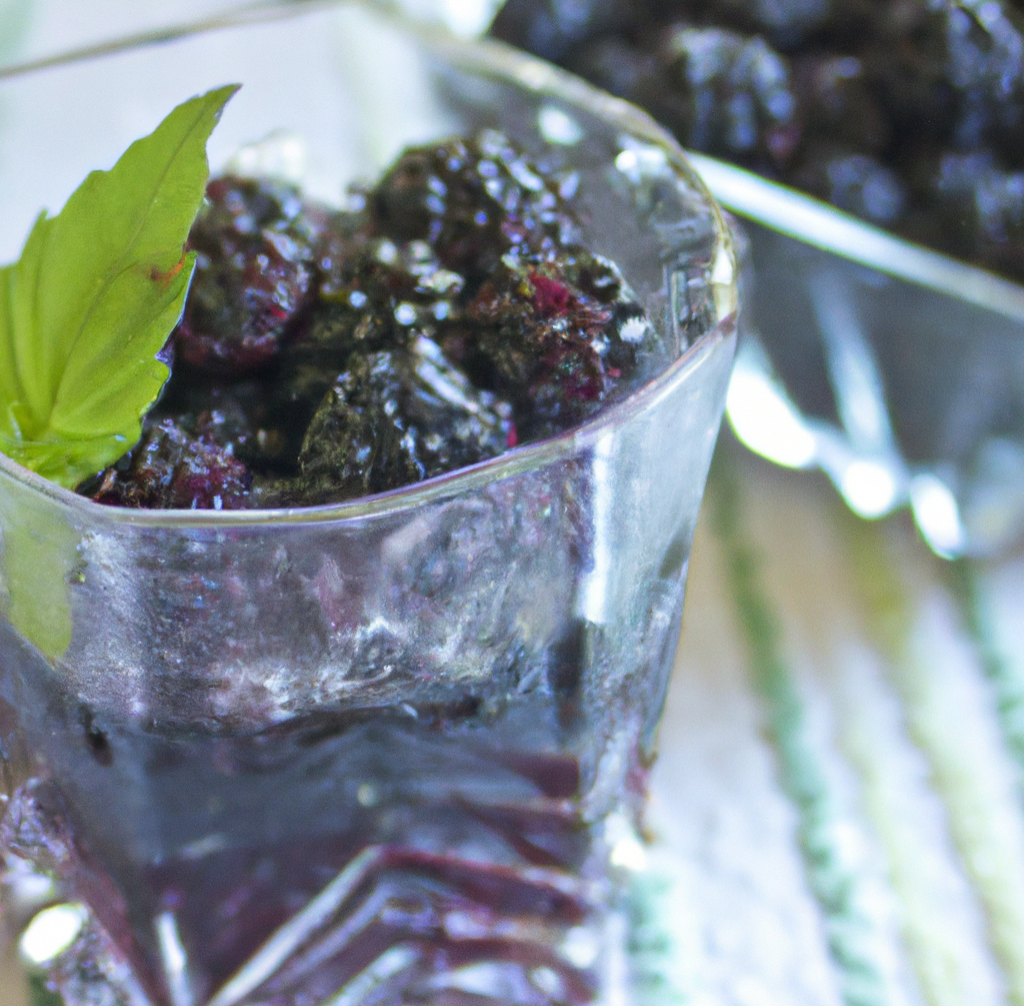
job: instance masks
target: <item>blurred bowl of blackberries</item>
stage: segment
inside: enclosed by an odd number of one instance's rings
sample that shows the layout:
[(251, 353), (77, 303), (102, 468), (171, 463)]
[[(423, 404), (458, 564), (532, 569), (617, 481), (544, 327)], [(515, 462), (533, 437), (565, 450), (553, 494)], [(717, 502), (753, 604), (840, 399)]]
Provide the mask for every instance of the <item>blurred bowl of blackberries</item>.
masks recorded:
[(1024, 9), (1011, 0), (543, 0), (508, 0), (493, 23), (491, 34), (561, 65), (620, 97), (640, 105), (671, 130), (684, 147), (726, 160), (801, 190), (902, 237), (1024, 283)]

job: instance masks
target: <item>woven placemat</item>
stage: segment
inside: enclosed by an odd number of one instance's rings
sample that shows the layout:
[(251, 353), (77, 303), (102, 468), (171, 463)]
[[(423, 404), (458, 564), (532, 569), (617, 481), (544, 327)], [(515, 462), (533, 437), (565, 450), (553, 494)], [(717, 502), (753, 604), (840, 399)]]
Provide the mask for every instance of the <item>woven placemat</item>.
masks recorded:
[(750, 1006), (1024, 1005), (1024, 555), (989, 563), (945, 563), (927, 551), (904, 516), (870, 524), (852, 517), (816, 477), (772, 468), (744, 453), (724, 436), (714, 466), (692, 560), (682, 649), (662, 729), (662, 754), (653, 776), (651, 823), (674, 877), (670, 926), (685, 967), (678, 974), (678, 1002)]

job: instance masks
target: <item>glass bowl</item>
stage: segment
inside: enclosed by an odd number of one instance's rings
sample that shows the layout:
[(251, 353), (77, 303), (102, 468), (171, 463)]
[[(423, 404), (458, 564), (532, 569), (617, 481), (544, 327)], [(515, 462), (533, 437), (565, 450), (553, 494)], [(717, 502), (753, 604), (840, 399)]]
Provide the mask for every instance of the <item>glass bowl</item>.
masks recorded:
[[(740, 219), (745, 249), (743, 330), (726, 415), (741, 442), (779, 465), (824, 471), (855, 514), (874, 519), (908, 506), (928, 547), (945, 558), (1007, 555), (1024, 544), (1024, 243), (1018, 85), (1024, 25), (1013, 2), (963, 3), (914, 5), (914, 16), (889, 18), (875, 5), (782, 3), (741, 0), (644, 4), (606, 0), (503, 0), (489, 31), (575, 71), (648, 109), (686, 145), (705, 152), (692, 158), (714, 196)], [(780, 179), (832, 201), (834, 206), (767, 179)]]
[(974, 266), (901, 239), (805, 195), (713, 158), (691, 154), (696, 167), (722, 205), (740, 217), (746, 242), (744, 333), (728, 398), (727, 416), (738, 437), (754, 451), (786, 467), (822, 469), (855, 513), (873, 519), (907, 505), (926, 544), (943, 558), (996, 556), (1020, 546), (1024, 531), (1024, 286)]
[(244, 84), (210, 143), (212, 165), (299, 175), (311, 195), (339, 204), (350, 181), (373, 178), (407, 145), (491, 128), (578, 178), (583, 244), (618, 263), (660, 336), (646, 384), (574, 431), (407, 488), (342, 504), (287, 511), (148, 511), (104, 507), (47, 482), (0, 456), (0, 738), (6, 811), (0, 829), (14, 905), (73, 904), (78, 923), (48, 970), (51, 984), (73, 1006), (339, 1006), (350, 1003), (574, 1003), (628, 1001), (621, 880), (635, 859), (646, 777), (677, 639), (691, 538), (724, 403), (735, 340), (736, 294), (731, 238), (714, 203), (674, 143), (644, 115), (539, 62), (495, 44), (457, 42), (351, 4), (265, 6), (218, 28), (184, 29), (161, 44), (113, 43), (103, 58), (69, 60), (3, 80), (0, 252), (9, 259), (39, 206), (57, 207), (90, 168), (107, 164), (186, 96), (229, 81)]

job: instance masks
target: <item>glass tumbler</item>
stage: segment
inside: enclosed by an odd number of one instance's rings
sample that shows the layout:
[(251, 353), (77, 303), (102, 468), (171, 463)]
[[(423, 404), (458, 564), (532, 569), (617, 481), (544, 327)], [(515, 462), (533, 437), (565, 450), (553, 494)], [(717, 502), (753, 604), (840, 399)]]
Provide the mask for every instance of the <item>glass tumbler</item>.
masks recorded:
[(643, 114), (542, 63), (495, 44), (462, 43), (354, 5), (290, 4), (180, 29), (157, 45), (126, 39), (100, 57), (68, 59), (0, 81), (0, 252), (9, 259), (39, 206), (55, 207), (92, 166), (104, 165), (187, 96), (226, 82), (242, 82), (209, 146), (213, 167), (301, 174), (308, 193), (340, 204), (348, 182), (373, 179), (406, 145), (495, 129), (576, 184), (583, 244), (618, 263), (660, 337), (641, 387), (573, 431), (413, 486), (343, 504), (285, 511), (148, 511), (104, 507), (47, 482), (0, 456), (0, 743), (3, 810), (0, 837), (9, 878), (48, 878), (50, 898), (81, 906), (81, 930), (51, 967), (49, 982), (72, 1006), (437, 1006), (629, 1003), (623, 893), (679, 629), (688, 551), (723, 406), (734, 346), (736, 303), (732, 246), (718, 210), (676, 146)]

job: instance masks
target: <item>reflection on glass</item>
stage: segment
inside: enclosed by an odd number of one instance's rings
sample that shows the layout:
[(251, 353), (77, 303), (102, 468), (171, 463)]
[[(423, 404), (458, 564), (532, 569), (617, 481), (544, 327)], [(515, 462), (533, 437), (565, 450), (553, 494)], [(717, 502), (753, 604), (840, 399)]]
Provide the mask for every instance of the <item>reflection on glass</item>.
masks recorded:
[[(3, 94), (23, 161), (12, 182), (52, 206), (86, 157), (103, 164), (132, 137), (134, 115), (151, 122), (180, 98), (181, 73), (245, 83), (212, 148), (215, 166), (276, 129), (285, 145), (246, 148), (241, 156), (294, 169), (289, 137), (300, 136), (308, 150), (306, 184), (320, 197), (340, 201), (347, 180), (372, 177), (406, 144), (489, 127), (577, 171), (586, 245), (617, 262), (645, 308), (662, 350), (641, 389), (576, 430), (409, 488), (349, 503), (297, 511), (132, 511), (94, 505), (1, 461), (4, 615), (0, 622), (0, 713), (8, 803), (0, 833), (9, 863), (25, 861), (60, 885), (24, 937), (70, 1006), (339, 1006), (358, 1003), (590, 1004), (627, 996), (621, 879), (645, 861), (637, 828), (678, 631), (690, 542), (732, 363), (736, 301), (729, 234), (695, 175), (648, 121), (515, 54), (422, 38), (359, 10), (323, 9), (8, 80)], [(31, 112), (58, 89), (89, 135), (47, 179), (48, 139), (32, 133)], [(138, 81), (121, 119), (125, 80)]]

